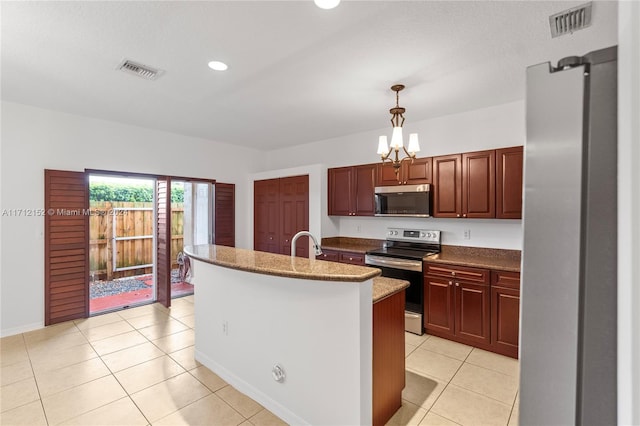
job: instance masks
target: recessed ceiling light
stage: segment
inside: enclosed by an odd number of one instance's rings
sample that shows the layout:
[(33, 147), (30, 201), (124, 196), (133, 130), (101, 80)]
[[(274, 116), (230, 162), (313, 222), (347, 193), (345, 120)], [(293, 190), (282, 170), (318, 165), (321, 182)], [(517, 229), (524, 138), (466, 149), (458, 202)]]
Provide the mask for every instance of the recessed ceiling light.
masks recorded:
[(325, 9), (330, 9), (334, 8), (339, 5), (340, 1), (341, 0), (314, 0), (315, 4), (320, 8)]
[(228, 69), (228, 67), (225, 63), (218, 61), (210, 61), (208, 64), (209, 67), (214, 70), (219, 71), (223, 71)]

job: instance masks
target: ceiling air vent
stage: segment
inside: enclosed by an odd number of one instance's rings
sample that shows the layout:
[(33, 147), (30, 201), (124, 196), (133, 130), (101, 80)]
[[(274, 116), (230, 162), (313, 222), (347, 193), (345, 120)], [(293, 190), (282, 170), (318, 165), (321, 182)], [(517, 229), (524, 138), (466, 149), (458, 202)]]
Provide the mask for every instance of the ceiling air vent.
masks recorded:
[(164, 71), (157, 69), (131, 61), (131, 60), (126, 59), (116, 68), (122, 71), (128, 73), (150, 80), (154, 80), (162, 74)]
[(583, 29), (591, 25), (592, 4), (591, 2), (560, 12), (549, 17), (549, 21), (551, 30), (552, 37), (556, 37), (575, 32), (575, 31)]

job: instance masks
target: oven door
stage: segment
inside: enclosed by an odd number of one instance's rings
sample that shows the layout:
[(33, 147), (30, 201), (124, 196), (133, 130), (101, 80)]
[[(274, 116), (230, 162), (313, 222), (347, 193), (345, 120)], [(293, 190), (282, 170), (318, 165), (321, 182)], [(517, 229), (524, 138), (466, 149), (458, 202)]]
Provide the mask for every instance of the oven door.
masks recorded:
[(366, 255), (365, 262), (368, 266), (373, 266), (381, 269), (383, 277), (394, 278), (404, 280), (410, 283), (409, 287), (405, 290), (405, 330), (414, 334), (423, 335), (423, 323), (424, 301), (423, 293), (424, 289), (424, 280), (422, 270), (422, 262), (414, 260), (371, 255)]

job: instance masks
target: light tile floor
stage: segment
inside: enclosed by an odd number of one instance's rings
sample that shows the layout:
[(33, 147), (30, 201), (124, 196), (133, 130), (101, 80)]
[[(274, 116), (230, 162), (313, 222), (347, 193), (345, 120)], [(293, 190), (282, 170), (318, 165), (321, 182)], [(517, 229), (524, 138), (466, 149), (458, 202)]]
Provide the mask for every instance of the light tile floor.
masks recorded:
[[(194, 360), (193, 296), (173, 300), (171, 309), (155, 304), (55, 325), (31, 332), (0, 339), (0, 425), (283, 425), (282, 421), (259, 404), (236, 390), (215, 374)], [(403, 393), (403, 406), (390, 421), (389, 425), (474, 425), (485, 424), (508, 425), (517, 424), (518, 361), (428, 335), (418, 336), (406, 333), (406, 387)]]

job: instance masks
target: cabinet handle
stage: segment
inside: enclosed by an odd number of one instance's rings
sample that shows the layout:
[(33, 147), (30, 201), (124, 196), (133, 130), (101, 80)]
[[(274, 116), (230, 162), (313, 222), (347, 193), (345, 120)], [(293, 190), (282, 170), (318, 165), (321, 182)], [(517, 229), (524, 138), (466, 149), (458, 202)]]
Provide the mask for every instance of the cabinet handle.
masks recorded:
[(454, 276), (457, 274), (455, 273), (457, 272), (453, 271), (450, 273)]
[(453, 283), (451, 282), (453, 281), (450, 281), (448, 283), (450, 287)]
[(407, 184), (407, 180), (406, 182), (405, 180), (403, 184)]
[(463, 214), (463, 218), (464, 216), (466, 219), (467, 215), (468, 214)]
[(269, 237), (270, 240), (273, 240), (273, 237)]
[(455, 283), (456, 287), (459, 287), (459, 283), (457, 282)]
[(351, 261), (354, 259), (351, 257), (349, 257), (349, 260)]
[(284, 241), (287, 243), (290, 241), (287, 239)]
[(459, 218), (459, 217), (462, 215), (458, 214), (455, 216)]

